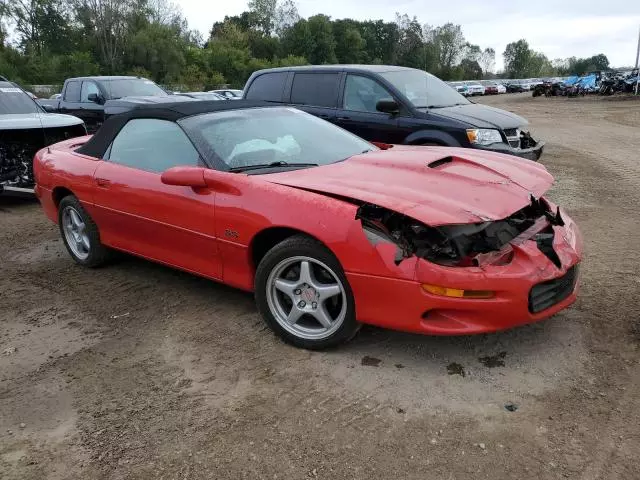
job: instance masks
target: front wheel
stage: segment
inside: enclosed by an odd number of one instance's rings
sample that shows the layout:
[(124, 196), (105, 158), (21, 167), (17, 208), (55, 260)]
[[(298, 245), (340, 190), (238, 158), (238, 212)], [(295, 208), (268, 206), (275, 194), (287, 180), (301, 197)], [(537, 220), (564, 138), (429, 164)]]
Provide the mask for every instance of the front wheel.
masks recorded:
[(255, 296), (258, 309), (268, 326), (286, 342), (298, 347), (317, 350), (335, 346), (351, 339), (358, 331), (360, 326), (355, 317), (355, 304), (352, 292), (342, 268), (336, 257), (322, 243), (303, 235), (296, 235), (285, 240), (271, 249), (262, 260), (257, 269), (255, 281)]

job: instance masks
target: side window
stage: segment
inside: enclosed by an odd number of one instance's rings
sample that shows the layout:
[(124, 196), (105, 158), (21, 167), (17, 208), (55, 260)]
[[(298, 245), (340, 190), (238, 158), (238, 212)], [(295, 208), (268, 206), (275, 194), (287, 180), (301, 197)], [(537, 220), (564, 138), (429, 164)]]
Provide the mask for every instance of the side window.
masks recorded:
[(326, 107), (335, 107), (338, 93), (338, 85), (339, 73), (297, 73), (294, 77), (291, 95), (291, 103), (295, 104), (304, 105)]
[(374, 80), (366, 77), (354, 75), (348, 75), (346, 81), (343, 105), (346, 110), (381, 113), (376, 110), (376, 105), (379, 100), (386, 99), (393, 99), (392, 94)]
[(176, 124), (170, 121), (154, 119), (132, 119), (120, 131), (113, 141), (109, 149), (108, 160), (112, 162), (147, 171), (160, 173), (169, 168), (176, 166), (197, 166), (199, 162), (199, 154), (182, 129)]
[(99, 88), (94, 82), (90, 81), (83, 81), (82, 84), (80, 99), (81, 102), (91, 102), (88, 98), (90, 94), (100, 94)]
[(272, 73), (266, 73), (259, 76), (252, 82), (247, 92), (246, 98), (252, 100), (260, 100), (278, 102), (282, 101), (282, 96), (288, 72), (276, 72)]
[(80, 102), (80, 97), (81, 81), (71, 81), (67, 83), (64, 95), (64, 100), (68, 102)]

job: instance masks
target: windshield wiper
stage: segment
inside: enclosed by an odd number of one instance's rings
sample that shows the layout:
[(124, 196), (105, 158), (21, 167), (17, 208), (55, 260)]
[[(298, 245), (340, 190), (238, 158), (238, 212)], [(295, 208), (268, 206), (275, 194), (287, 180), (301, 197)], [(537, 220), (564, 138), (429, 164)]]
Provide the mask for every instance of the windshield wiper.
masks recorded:
[(248, 166), (233, 167), (228, 170), (231, 172), (239, 172), (251, 170), (262, 169), (276, 167), (309, 167), (318, 166), (318, 163), (290, 163), (283, 161), (277, 161), (266, 164), (246, 165)]

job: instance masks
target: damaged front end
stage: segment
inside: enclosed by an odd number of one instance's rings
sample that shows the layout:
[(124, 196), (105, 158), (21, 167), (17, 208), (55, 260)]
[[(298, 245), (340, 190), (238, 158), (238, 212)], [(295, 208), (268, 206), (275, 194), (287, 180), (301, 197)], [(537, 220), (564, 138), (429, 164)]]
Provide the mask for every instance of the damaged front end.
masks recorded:
[(356, 219), (360, 220), (366, 235), (370, 242), (374, 244), (384, 241), (393, 242), (397, 247), (395, 263), (398, 264), (407, 258), (415, 256), (436, 264), (451, 267), (464, 267), (479, 266), (488, 262), (495, 264), (508, 263), (513, 252), (504, 248), (510, 244), (517, 244), (534, 237), (539, 249), (556, 267), (560, 268), (560, 260), (553, 248), (554, 225), (563, 226), (564, 222), (558, 208), (554, 213), (545, 199), (531, 196), (531, 203), (503, 220), (466, 224), (430, 226), (410, 217), (370, 203), (361, 205), (356, 212)]
[(87, 134), (82, 124), (62, 127), (15, 129), (0, 130), (0, 193), (7, 191), (25, 192), (32, 190), (34, 186), (33, 159), (36, 152), (45, 146), (70, 138)]

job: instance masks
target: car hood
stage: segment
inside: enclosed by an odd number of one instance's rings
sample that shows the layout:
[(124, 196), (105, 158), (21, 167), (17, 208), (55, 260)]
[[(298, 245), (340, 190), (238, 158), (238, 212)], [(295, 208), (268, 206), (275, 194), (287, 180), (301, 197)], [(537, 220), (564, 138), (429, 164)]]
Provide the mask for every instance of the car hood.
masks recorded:
[(4, 114), (0, 115), (0, 130), (13, 130), (39, 128), (49, 128), (64, 127), (83, 124), (82, 120), (76, 117), (69, 115), (49, 113), (31, 113), (29, 114)]
[(436, 147), (407, 147), (395, 146), (389, 150), (372, 152), (352, 157), (344, 161), (324, 166), (266, 175), (261, 177), (270, 182), (311, 191), (342, 199), (348, 199), (375, 204), (419, 220), (428, 225), (461, 224), (503, 219), (531, 203), (531, 195), (539, 197), (545, 193), (553, 183), (553, 178), (542, 165), (497, 153), (458, 148)]
[(508, 129), (521, 127), (529, 123), (523, 118), (510, 112), (500, 109), (484, 105), (472, 103), (468, 104), (427, 110), (419, 109), (427, 115), (458, 120), (476, 127), (481, 128)]

